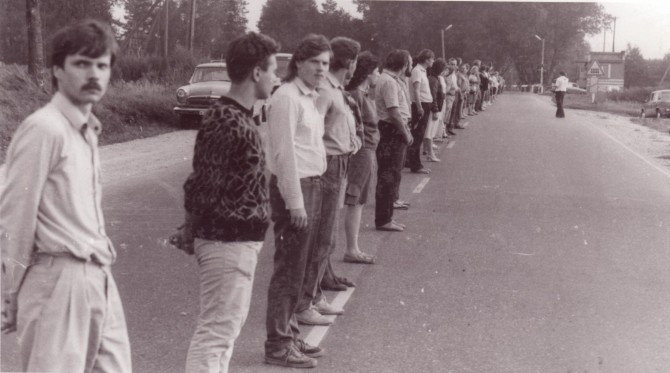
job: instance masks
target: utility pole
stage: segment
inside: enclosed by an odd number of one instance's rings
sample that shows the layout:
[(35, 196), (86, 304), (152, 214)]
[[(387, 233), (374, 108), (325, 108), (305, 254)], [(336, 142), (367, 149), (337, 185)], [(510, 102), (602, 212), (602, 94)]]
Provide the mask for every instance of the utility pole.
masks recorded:
[(543, 85), (544, 65), (545, 42), (545, 39), (540, 37), (539, 35), (535, 34), (534, 36), (539, 40), (542, 42), (541, 61), (540, 69), (541, 73), (540, 78), (540, 93), (543, 93), (544, 86)]
[(614, 53), (614, 40), (616, 37), (616, 17), (614, 17), (614, 27), (612, 29), (612, 53)]
[(193, 51), (194, 45), (194, 34), (195, 26), (196, 4), (196, 0), (191, 0), (189, 26), (188, 31), (189, 29), (189, 34), (187, 39), (188, 41), (188, 49), (189, 51)]
[(163, 46), (163, 55), (164, 59), (167, 59), (168, 55), (168, 46), (169, 24), (169, 1), (171, 0), (165, 0), (164, 9), (164, 23)]
[(445, 51), (444, 36), (444, 32), (448, 30), (452, 27), (452, 24), (450, 24), (445, 28), (443, 28), (439, 31), (441, 31), (441, 36), (442, 54), (442, 59), (445, 60), (446, 60), (445, 55)]
[(40, 12), (40, 0), (27, 0), (26, 5), (26, 16), (28, 36), (28, 51), (29, 53), (28, 68), (29, 73), (40, 88), (44, 91), (45, 89), (44, 65), (43, 42)]
[(607, 30), (604, 25), (603, 30), (603, 52), (606, 52), (606, 32)]

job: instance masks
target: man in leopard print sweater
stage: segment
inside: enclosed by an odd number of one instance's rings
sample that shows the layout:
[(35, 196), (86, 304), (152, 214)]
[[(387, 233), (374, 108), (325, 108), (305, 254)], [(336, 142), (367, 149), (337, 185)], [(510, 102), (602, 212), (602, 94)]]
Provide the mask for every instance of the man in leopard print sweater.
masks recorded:
[(226, 59), (228, 72), (232, 83), (231, 90), (210, 108), (197, 135), (193, 163), (193, 171), (184, 186), (187, 217), (194, 239), (194, 249), (200, 272), (200, 314), (187, 356), (186, 372), (227, 372), (235, 341), (248, 314), (257, 256), (261, 249), (269, 222), (269, 201), (265, 170), (265, 156), (257, 126), (252, 117), (252, 109), (256, 100), (268, 98), (276, 80), (276, 56), (279, 46), (270, 38), (262, 34), (250, 33), (230, 43)]

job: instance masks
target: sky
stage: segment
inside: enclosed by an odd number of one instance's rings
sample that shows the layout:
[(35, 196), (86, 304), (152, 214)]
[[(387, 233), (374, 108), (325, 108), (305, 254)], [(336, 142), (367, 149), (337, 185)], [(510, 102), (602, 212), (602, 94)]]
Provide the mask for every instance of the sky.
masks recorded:
[[(640, 48), (642, 54), (646, 59), (662, 58), (666, 53), (670, 53), (670, 0), (644, 0), (640, 1), (626, 0), (621, 0), (616, 2), (601, 2), (606, 12), (616, 17), (616, 30), (615, 51), (624, 51), (628, 43)], [(248, 11), (248, 29), (257, 31), (257, 24), (263, 6), (267, 0), (249, 0)], [(593, 51), (603, 51), (603, 32), (587, 39)], [(336, 0), (342, 8), (355, 16), (360, 17), (352, 0)], [(606, 51), (612, 51), (612, 32), (608, 30), (605, 34), (606, 42)], [(317, 4), (321, 4), (324, 0), (317, 0)]]

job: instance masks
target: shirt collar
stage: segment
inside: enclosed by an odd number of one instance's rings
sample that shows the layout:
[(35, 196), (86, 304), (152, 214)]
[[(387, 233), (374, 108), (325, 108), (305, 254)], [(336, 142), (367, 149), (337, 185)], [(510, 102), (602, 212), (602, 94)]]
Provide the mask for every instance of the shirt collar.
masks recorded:
[(252, 118), (253, 114), (253, 110), (246, 107), (237, 101), (227, 96), (224, 95), (220, 97), (219, 101), (224, 104), (232, 105), (236, 107), (245, 114)]
[(343, 90), (343, 86), (342, 85), (336, 77), (335, 77), (330, 71), (326, 73), (325, 78), (326, 76), (326, 81), (334, 88), (340, 89)]
[(382, 72), (387, 74), (396, 80), (400, 80), (399, 73), (395, 73), (389, 70), (385, 69)]
[(72, 104), (70, 100), (64, 96), (61, 92), (57, 91), (52, 98), (51, 102), (66, 118), (75, 130), (80, 131), (84, 124), (87, 124), (89, 118), (82, 113), (76, 106)]
[(299, 90), (303, 95), (314, 96), (318, 96), (318, 94), (315, 89), (310, 89), (304, 82), (301, 78), (297, 77), (293, 80)]

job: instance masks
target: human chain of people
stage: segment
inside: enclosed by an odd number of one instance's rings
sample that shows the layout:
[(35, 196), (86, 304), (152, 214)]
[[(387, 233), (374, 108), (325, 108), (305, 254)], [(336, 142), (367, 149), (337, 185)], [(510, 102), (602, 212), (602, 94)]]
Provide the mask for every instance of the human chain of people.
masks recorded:
[[(441, 162), (434, 151), (438, 143), (454, 139), (463, 119), (486, 110), (504, 90), (505, 81), (496, 71), (476, 60), (469, 64), (458, 58), (438, 59), (428, 48), (413, 57), (407, 50), (392, 50), (383, 61), (351, 38), (308, 34), (293, 52), (284, 81), (276, 88), (278, 43), (268, 36), (251, 32), (231, 42), (225, 61), (232, 85), (229, 91), (207, 110), (195, 141), (192, 172), (184, 183), (185, 222), (171, 238), (171, 244), (197, 259), (200, 278), (200, 311), (186, 359), (185, 372), (227, 372), (235, 343), (248, 315), (257, 260), (271, 222), (274, 235), (274, 268), (267, 295), (265, 363), (289, 368), (313, 368), (326, 350), (301, 338), (300, 325), (331, 325), (333, 316), (346, 312), (327, 299), (324, 291), (346, 291), (355, 282), (334, 272), (332, 262), (340, 213), (344, 214), (346, 242), (343, 262), (373, 266), (378, 258), (361, 250), (358, 242), (364, 206), (373, 203), (375, 230), (394, 233), (412, 228), (394, 218), (394, 211), (411, 208), (399, 195), (403, 169), (426, 175), (432, 172), (423, 162)], [(23, 370), (30, 372), (132, 372), (131, 351), (121, 299), (110, 269), (118, 254), (106, 233), (101, 204), (102, 192), (98, 138), (103, 126), (90, 110), (105, 95), (119, 48), (108, 25), (87, 19), (62, 29), (54, 37), (51, 57), (55, 93), (49, 103), (25, 119), (14, 135), (7, 153), (4, 188), (0, 197), (0, 247), (2, 251), (2, 333), (17, 332)], [(267, 100), (267, 136), (264, 142), (252, 107), (261, 100)]]

